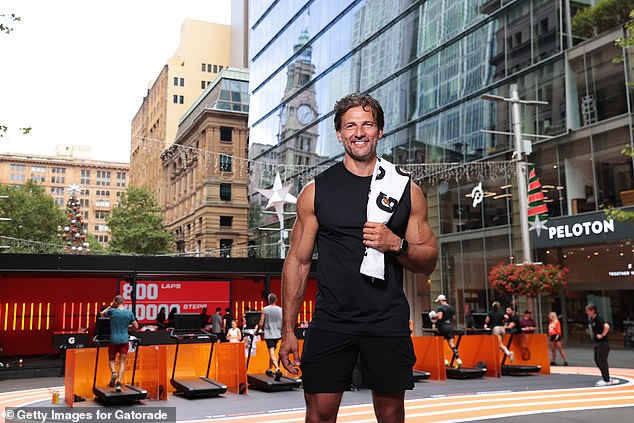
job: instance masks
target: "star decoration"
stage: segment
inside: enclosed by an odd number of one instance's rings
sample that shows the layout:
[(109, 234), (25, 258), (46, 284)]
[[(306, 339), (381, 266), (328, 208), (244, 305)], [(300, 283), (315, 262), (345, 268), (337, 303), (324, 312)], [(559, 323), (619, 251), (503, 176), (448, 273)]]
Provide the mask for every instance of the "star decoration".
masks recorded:
[(280, 224), (283, 225), (284, 220), (283, 216), (285, 203), (295, 204), (298, 199), (289, 193), (292, 185), (282, 186), (281, 178), (278, 171), (276, 174), (274, 184), (272, 189), (257, 189), (255, 190), (269, 199), (266, 208), (274, 207)]
[(75, 184), (70, 184), (68, 188), (65, 188), (65, 192), (70, 193), (72, 197), (73, 196), (77, 195), (82, 193), (83, 189), (82, 191), (81, 185)]
[(541, 221), (540, 219), (540, 215), (535, 215), (534, 221), (530, 222), (529, 221), (530, 226), (529, 231), (531, 230), (535, 230), (537, 234), (538, 238), (540, 236), (542, 228), (543, 229), (549, 229), (546, 225), (547, 220)]

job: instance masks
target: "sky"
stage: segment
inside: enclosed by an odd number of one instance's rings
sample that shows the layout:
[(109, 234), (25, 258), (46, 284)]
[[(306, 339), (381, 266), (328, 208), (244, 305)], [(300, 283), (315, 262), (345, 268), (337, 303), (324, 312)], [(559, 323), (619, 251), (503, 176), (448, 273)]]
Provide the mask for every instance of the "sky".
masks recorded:
[[(150, 82), (158, 76), (163, 66), (175, 52), (180, 42), (180, 31), (183, 21), (188, 18), (230, 25), (230, 0), (1, 0), (0, 14), (20, 16), (22, 21), (11, 23), (1, 17), (2, 22), (15, 28), (10, 34), (0, 34), (0, 124), (10, 128), (0, 140), (0, 152), (54, 155), (56, 145), (91, 146), (91, 159), (129, 163), (131, 122), (142, 103)], [(23, 127), (32, 127), (31, 133), (24, 135), (18, 130)]]

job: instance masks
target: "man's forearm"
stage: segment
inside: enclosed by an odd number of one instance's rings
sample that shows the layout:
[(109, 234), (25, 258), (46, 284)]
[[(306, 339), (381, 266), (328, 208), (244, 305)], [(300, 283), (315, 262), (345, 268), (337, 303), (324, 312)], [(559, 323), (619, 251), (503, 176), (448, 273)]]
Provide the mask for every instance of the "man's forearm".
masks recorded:
[(282, 329), (283, 333), (293, 333), (295, 328), (298, 314), (304, 297), (308, 274), (310, 267), (310, 261), (306, 264), (299, 263), (292, 259), (287, 259), (283, 271), (282, 283), (283, 315), (283, 324)]

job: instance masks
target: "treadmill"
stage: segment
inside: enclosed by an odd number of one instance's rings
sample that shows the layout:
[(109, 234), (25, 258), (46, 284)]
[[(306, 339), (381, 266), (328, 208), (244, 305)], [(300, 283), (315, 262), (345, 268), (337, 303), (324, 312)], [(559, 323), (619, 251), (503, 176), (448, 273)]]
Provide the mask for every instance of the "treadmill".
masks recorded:
[[(501, 375), (518, 376), (526, 376), (535, 373), (539, 373), (541, 369), (541, 365), (521, 365), (505, 364), (507, 358), (506, 353), (502, 361), (501, 370)], [(515, 333), (511, 333), (506, 347), (510, 350), (511, 343)]]
[[(200, 315), (196, 313), (176, 313), (175, 317), (174, 328), (169, 335), (176, 340), (176, 348), (173, 365), (172, 374), (170, 381), (176, 392), (174, 393), (190, 399), (195, 398), (203, 398), (216, 397), (227, 392), (227, 386), (209, 378), (209, 373), (213, 354), (214, 346), (218, 337), (200, 328)], [(211, 343), (206, 375), (195, 378), (182, 378), (176, 379), (175, 374), (180, 344), (187, 340), (191, 340)]]
[(418, 369), (412, 369), (413, 374), (414, 382), (418, 382), (429, 379), (430, 377), (430, 373), (426, 371), (416, 370)]
[(110, 343), (110, 318), (99, 318), (96, 326), (95, 335), (92, 341), (97, 347), (93, 382), (93, 386), (92, 390), (96, 400), (104, 405), (120, 405), (136, 403), (147, 398), (147, 391), (134, 385), (135, 375), (140, 342), (138, 338), (131, 336), (130, 340), (136, 344), (136, 350), (133, 363), (133, 370), (131, 384), (127, 385), (121, 387), (121, 392), (116, 392), (115, 388), (96, 386), (97, 373), (99, 358), (100, 347)]
[[(447, 378), (458, 379), (473, 379), (483, 377), (487, 371), (486, 367), (464, 367), (462, 366), (458, 368), (454, 367), (454, 364), (456, 359), (455, 354), (452, 354), (452, 358), (448, 366), (446, 366), (446, 374)], [(463, 332), (457, 335), (456, 348), (460, 348), (459, 347), (462, 337), (465, 334), (466, 330), (465, 328)], [(459, 330), (455, 330), (454, 333), (455, 333)]]
[[(286, 391), (301, 387), (301, 378), (295, 378), (290, 376), (284, 375), (278, 380), (263, 373), (261, 374), (247, 374), (247, 381), (250, 388), (265, 392), (271, 392)], [(247, 345), (248, 349), (247, 360), (247, 372), (251, 355), (252, 347), (255, 335), (252, 330), (245, 329), (244, 335), (250, 338)]]

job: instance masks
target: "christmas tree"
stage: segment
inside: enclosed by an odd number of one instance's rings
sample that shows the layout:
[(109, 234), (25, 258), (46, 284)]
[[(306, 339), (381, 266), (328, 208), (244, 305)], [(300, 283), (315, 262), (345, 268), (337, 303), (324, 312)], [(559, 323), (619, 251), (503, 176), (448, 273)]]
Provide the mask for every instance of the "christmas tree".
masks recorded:
[(536, 173), (534, 164), (531, 168), (529, 175), (528, 200), (528, 218), (530, 227), (529, 230), (535, 230), (538, 236), (542, 235), (540, 230), (549, 228), (546, 225), (549, 216), (548, 212), (548, 208), (544, 201), (545, 199), (542, 189), (542, 185)]
[(81, 186), (76, 184), (72, 184), (64, 190), (71, 195), (66, 204), (66, 210), (69, 220), (68, 224), (62, 228), (61, 225), (58, 229), (61, 237), (64, 242), (64, 249), (74, 254), (81, 254), (89, 252), (89, 244), (86, 240), (86, 236), (87, 230), (84, 229), (84, 223), (79, 200), (76, 196), (82, 192)]

